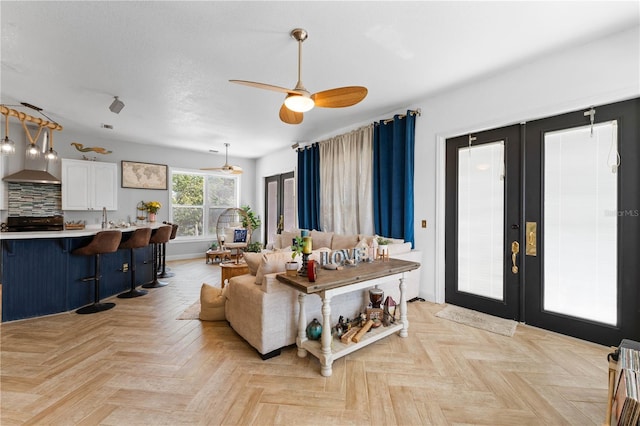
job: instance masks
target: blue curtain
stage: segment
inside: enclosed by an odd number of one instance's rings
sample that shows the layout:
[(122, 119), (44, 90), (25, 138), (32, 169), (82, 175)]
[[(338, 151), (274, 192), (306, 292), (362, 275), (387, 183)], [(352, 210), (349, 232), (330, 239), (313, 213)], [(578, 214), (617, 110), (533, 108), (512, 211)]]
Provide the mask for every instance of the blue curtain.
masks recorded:
[(303, 229), (319, 230), (320, 206), (320, 181), (319, 148), (317, 143), (302, 149), (298, 149), (298, 183), (297, 187), (298, 195), (298, 226)]
[(410, 110), (406, 115), (397, 115), (391, 120), (377, 122), (374, 131), (373, 154), (373, 187), (374, 225), (376, 234), (392, 238), (401, 238), (414, 245), (414, 192), (413, 187), (414, 171), (415, 117)]

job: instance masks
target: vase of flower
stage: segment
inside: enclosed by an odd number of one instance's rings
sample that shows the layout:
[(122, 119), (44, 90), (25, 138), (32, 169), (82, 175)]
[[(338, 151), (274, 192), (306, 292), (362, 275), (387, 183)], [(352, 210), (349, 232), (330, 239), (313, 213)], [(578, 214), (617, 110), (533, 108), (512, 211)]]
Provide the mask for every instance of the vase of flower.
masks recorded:
[(148, 221), (152, 223), (156, 222), (156, 215), (160, 208), (161, 208), (161, 204), (157, 201), (151, 201), (144, 204), (146, 209), (148, 213)]

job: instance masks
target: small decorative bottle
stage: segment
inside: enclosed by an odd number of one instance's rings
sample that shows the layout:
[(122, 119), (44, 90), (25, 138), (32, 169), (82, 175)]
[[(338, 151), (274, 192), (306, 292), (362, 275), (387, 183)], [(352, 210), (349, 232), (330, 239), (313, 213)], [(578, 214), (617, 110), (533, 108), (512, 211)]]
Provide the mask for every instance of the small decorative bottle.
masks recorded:
[(306, 329), (306, 333), (309, 340), (319, 340), (322, 334), (322, 326), (319, 321), (315, 318), (308, 325)]

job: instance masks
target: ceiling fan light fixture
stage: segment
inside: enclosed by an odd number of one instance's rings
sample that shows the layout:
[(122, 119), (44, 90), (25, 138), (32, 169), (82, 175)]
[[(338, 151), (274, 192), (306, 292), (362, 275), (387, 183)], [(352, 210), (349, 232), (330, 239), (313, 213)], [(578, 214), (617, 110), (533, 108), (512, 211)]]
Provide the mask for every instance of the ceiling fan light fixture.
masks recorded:
[(286, 98), (284, 102), (286, 106), (289, 110), (302, 113), (310, 110), (314, 107), (315, 103), (311, 98), (307, 96), (294, 94), (289, 94)]

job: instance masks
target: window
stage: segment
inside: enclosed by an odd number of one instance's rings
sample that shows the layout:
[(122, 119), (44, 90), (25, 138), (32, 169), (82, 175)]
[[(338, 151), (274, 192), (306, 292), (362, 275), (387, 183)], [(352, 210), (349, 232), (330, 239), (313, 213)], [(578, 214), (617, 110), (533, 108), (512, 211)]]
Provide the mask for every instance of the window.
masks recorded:
[(171, 187), (171, 212), (172, 222), (178, 225), (177, 237), (201, 237), (216, 238), (216, 224), (219, 216), (226, 208), (238, 207), (239, 197), (239, 177), (199, 171), (172, 170)]

